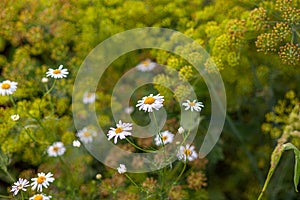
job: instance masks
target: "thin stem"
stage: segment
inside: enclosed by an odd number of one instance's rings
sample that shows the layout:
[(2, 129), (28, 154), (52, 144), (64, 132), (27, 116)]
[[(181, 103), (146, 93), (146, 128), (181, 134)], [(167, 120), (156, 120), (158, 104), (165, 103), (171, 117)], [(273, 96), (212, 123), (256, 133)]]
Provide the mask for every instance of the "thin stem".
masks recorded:
[[(54, 81), (51, 87), (43, 96), (45, 96), (49, 94), (54, 88), (56, 81), (56, 79), (54, 79)], [(48, 88), (47, 86), (46, 88)]]
[(180, 174), (177, 178), (174, 183), (175, 184), (179, 181), (184, 172), (186, 168), (186, 164), (187, 165), (185, 160), (184, 164), (183, 169), (182, 169)]
[(135, 182), (134, 180), (133, 182), (133, 180), (129, 175), (125, 173), (124, 175), (137, 187), (140, 189), (143, 189), (139, 187)]
[(264, 194), (264, 192), (265, 192), (268, 185), (274, 172), (274, 168), (270, 168), (268, 173), (267, 178), (265, 182), (261, 192), (257, 200), (261, 200)]
[(7, 167), (3, 168), (2, 169), (12, 182), (15, 182), (15, 180), (7, 170), (6, 168)]
[(147, 152), (154, 152), (156, 151), (147, 150), (140, 147), (135, 144), (130, 140), (127, 138), (125, 138), (128, 143), (129, 143), (136, 148), (142, 151)]
[(0, 198), (12, 199), (13, 197), (10, 196), (0, 195)]
[(12, 96), (10, 95), (9, 94), (9, 98), (11, 102), (12, 103), (15, 110), (16, 112), (17, 107), (15, 102)]

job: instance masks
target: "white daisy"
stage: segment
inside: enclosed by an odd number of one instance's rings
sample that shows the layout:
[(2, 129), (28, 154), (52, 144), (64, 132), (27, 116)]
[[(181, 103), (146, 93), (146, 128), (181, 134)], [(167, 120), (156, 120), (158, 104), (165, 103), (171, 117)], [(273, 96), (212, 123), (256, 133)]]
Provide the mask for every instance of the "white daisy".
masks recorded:
[(11, 115), (11, 119), (14, 121), (18, 121), (20, 117), (18, 114), (13, 114), (15, 115)]
[(189, 100), (185, 100), (187, 101), (181, 104), (186, 107), (185, 110), (189, 110), (190, 109), (191, 111), (196, 110), (194, 111), (200, 112), (204, 106), (202, 102), (198, 102), (195, 100), (192, 101), (192, 102)]
[(51, 196), (47, 196), (43, 194), (37, 194), (29, 198), (29, 200), (50, 200), (50, 198), (53, 198)]
[(47, 152), (50, 157), (55, 157), (63, 155), (65, 153), (66, 149), (64, 146), (65, 145), (61, 142), (55, 142), (50, 146), (48, 147)]
[(88, 129), (87, 127), (83, 128), (82, 130), (78, 131), (77, 136), (77, 138), (78, 136), (80, 140), (85, 144), (91, 143), (93, 140), (93, 138), (97, 136), (97, 132), (96, 131), (92, 129)]
[(60, 79), (58, 78), (63, 78), (67, 77), (67, 74), (69, 74), (68, 69), (63, 69), (63, 65), (60, 65), (58, 69), (55, 69), (49, 68), (47, 72), (46, 71), (46, 76), (48, 77), (50, 76), (51, 78)]
[(37, 187), (37, 191), (42, 192), (42, 189), (43, 187), (48, 188), (50, 182), (52, 182), (56, 179), (52, 177), (54, 175), (50, 172), (46, 174), (42, 172), (40, 173), (38, 173), (38, 177), (37, 178), (33, 178), (30, 180), (34, 182), (31, 183), (32, 189), (33, 190), (35, 190)]
[(119, 138), (121, 139), (125, 139), (127, 135), (128, 136), (132, 134), (128, 131), (131, 131), (132, 129), (132, 124), (130, 123), (122, 123), (121, 119), (117, 125), (116, 123), (116, 128), (112, 128), (112, 126), (108, 132), (107, 137), (108, 135), (108, 140), (112, 139), (114, 136), (114, 141), (115, 145), (117, 143), (117, 139)]
[(121, 174), (126, 173), (127, 169), (125, 165), (124, 164), (120, 164), (120, 165), (117, 169), (119, 174)]
[(148, 96), (143, 97), (141, 100), (138, 100), (136, 107), (139, 107), (139, 110), (142, 110), (146, 112), (153, 112), (153, 108), (157, 110), (159, 110), (162, 106), (163, 108), (164, 96), (160, 96), (160, 94), (153, 96), (153, 94), (151, 94)]
[(124, 110), (124, 111), (126, 114), (130, 114), (134, 111), (134, 107), (130, 106), (128, 108), (127, 106)]
[(96, 94), (94, 93), (89, 92), (85, 92), (83, 96), (83, 103), (86, 104), (90, 104), (95, 102), (96, 98)]
[(43, 77), (41, 81), (42, 83), (46, 83), (50, 80), (48, 78), (44, 77)]
[(73, 143), (73, 147), (80, 147), (81, 145), (80, 141), (76, 140), (74, 140)]
[(2, 96), (14, 94), (13, 93), (16, 91), (17, 87), (18, 82), (17, 84), (17, 82), (13, 82), (8, 80), (6, 80), (0, 83), (0, 93)]
[(161, 132), (161, 139), (159, 134), (156, 135), (155, 140), (155, 144), (158, 146), (162, 145), (162, 143), (163, 141), (163, 144), (172, 143), (174, 138), (174, 134), (173, 134), (169, 131), (163, 131), (165, 132)]
[(179, 127), (178, 132), (180, 134), (182, 134), (186, 131), (182, 128), (184, 127)]
[(156, 63), (151, 61), (150, 59), (147, 59), (143, 61), (136, 66), (136, 69), (140, 71), (146, 72), (147, 71), (151, 71), (156, 67)]
[(195, 150), (194, 151), (195, 147), (192, 145), (187, 144), (186, 146), (180, 146), (177, 156), (179, 160), (188, 161), (186, 160), (191, 161), (195, 160), (198, 156)]
[(12, 194), (15, 196), (16, 196), (20, 190), (25, 191), (26, 191), (26, 187), (27, 187), (31, 186), (29, 185), (29, 181), (25, 179), (19, 178), (20, 179), (16, 182), (14, 184), (12, 187), (13, 188), (9, 191), (14, 193)]

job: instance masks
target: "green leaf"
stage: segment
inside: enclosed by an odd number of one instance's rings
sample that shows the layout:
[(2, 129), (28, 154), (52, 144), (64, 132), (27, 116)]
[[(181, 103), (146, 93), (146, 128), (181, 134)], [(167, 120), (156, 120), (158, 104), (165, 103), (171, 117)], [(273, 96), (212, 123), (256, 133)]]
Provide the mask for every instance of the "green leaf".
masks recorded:
[(300, 152), (293, 144), (289, 143), (285, 144), (284, 145), (284, 150), (288, 150), (293, 149), (294, 151), (295, 156), (295, 160), (294, 177), (294, 184), (296, 192), (298, 192), (297, 186), (298, 186), (300, 175)]

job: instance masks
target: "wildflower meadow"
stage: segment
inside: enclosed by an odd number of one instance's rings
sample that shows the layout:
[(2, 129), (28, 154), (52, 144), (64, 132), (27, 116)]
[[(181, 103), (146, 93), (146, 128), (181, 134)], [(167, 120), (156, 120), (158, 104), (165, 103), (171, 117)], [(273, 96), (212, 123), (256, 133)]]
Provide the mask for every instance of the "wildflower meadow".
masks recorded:
[(100, 199), (123, 200), (228, 200), (244, 200), (292, 200), (300, 199), (300, 99), (300, 0), (294, 0), (128, 0), (0, 0), (0, 199), (37, 200), (93, 200)]

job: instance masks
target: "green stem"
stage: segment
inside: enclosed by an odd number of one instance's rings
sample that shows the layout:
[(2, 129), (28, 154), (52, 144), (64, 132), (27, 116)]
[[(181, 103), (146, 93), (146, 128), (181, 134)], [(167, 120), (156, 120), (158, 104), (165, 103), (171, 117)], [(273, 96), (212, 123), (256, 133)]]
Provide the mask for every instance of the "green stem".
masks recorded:
[[(49, 94), (54, 88), (56, 81), (56, 79), (54, 79), (54, 81), (51, 87), (43, 96), (45, 96)], [(46, 89), (48, 88), (47, 86)]]
[(7, 167), (3, 168), (2, 169), (12, 182), (15, 182), (15, 180), (7, 170), (6, 168)]
[(174, 185), (179, 181), (184, 172), (186, 168), (186, 164), (187, 165), (185, 160), (183, 168), (180, 173), (179, 175), (173, 184)]
[(12, 199), (13, 197), (10, 196), (0, 195), (0, 198)]
[(130, 140), (127, 138), (125, 138), (127, 142), (131, 144), (131, 145), (137, 149), (138, 149), (145, 152), (152, 153), (150, 152), (154, 152), (156, 151), (147, 150), (140, 147), (135, 144)]
[(257, 200), (261, 200), (264, 194), (264, 192), (265, 192), (268, 185), (274, 172), (274, 168), (270, 168), (268, 173), (267, 178), (265, 182), (261, 192)]
[(17, 107), (15, 102), (12, 96), (10, 95), (9, 94), (9, 98), (13, 106), (15, 111), (16, 111)]
[(133, 180), (129, 175), (125, 173), (124, 175), (128, 178), (131, 182), (132, 183), (138, 188), (142, 190), (144, 190), (138, 186), (135, 182), (134, 180), (133, 182)]

